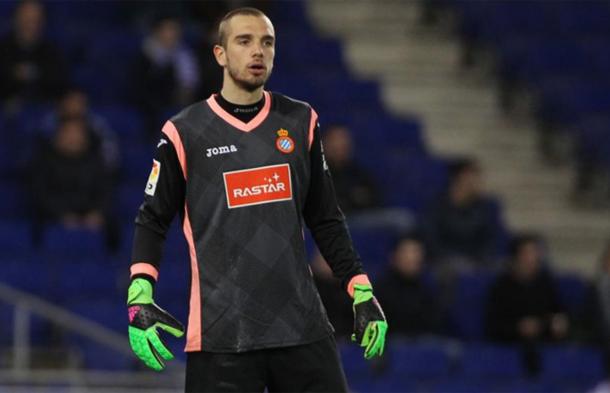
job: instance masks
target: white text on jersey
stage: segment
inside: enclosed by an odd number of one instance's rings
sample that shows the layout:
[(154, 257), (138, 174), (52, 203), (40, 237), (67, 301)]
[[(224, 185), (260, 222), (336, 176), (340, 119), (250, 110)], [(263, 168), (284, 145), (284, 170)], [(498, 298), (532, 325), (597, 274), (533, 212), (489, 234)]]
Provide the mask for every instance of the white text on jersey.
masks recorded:
[(235, 145), (231, 145), (227, 146), (223, 146), (210, 148), (207, 149), (206, 157), (210, 157), (218, 155), (231, 153), (233, 152), (237, 152), (237, 149)]

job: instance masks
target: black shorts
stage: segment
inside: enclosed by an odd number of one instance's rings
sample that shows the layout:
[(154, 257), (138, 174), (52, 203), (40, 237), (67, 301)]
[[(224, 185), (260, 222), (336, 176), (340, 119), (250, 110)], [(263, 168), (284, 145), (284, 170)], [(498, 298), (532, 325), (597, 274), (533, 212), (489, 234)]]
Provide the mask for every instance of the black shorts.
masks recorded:
[(347, 392), (347, 385), (334, 338), (334, 336), (310, 344), (288, 347), (267, 349), (238, 353), (188, 352), (187, 359), (185, 392), (190, 393), (213, 392), (262, 392), (267, 388), (268, 392)]

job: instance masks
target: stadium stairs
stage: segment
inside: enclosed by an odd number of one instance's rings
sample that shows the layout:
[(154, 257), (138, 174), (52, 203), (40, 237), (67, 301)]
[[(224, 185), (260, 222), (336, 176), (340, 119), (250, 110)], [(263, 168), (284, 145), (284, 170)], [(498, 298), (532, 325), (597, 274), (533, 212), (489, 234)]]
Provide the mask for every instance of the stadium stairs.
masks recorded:
[(491, 75), (490, 64), (479, 67), (476, 71), (462, 70), (459, 64), (460, 46), (453, 29), (456, 23), (451, 13), (441, 14), (438, 22), (433, 25), (426, 25), (421, 22), (420, 3), (412, 1), (386, 0), (382, 2), (371, 0), (352, 2), (348, 8), (341, 2), (313, 0), (307, 6), (311, 21), (322, 34), (341, 39), (344, 44), (347, 61), (355, 75), (378, 78), (382, 83), (382, 96), (387, 107), (398, 114), (418, 115), (426, 126), (426, 141), (433, 152), (446, 157), (466, 155), (476, 157), (484, 169), (487, 188), (504, 202), (506, 223), (511, 230), (536, 231), (546, 236), (553, 261), (559, 269), (589, 274), (595, 271), (598, 258), (610, 233), (610, 223), (604, 213), (573, 208), (570, 204), (569, 198), (574, 172), (568, 167), (549, 167), (539, 158), (533, 121), (528, 116), (510, 117), (503, 115), (497, 104), (494, 79)]

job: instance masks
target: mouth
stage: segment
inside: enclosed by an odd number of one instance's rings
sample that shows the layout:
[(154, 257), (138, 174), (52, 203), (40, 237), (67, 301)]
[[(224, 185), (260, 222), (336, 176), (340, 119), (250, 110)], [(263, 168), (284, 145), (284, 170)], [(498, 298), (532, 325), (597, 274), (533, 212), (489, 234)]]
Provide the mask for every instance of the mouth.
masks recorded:
[(248, 67), (247, 67), (250, 72), (255, 75), (261, 75), (266, 72), (266, 68), (267, 69), (265, 65), (261, 63), (255, 63), (248, 65)]

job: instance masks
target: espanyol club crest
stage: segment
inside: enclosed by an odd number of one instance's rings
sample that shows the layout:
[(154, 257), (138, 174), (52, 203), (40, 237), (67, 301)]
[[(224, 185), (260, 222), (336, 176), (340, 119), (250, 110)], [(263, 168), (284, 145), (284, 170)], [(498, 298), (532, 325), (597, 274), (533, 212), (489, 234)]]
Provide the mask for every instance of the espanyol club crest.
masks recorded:
[(283, 153), (288, 154), (294, 150), (295, 144), (292, 138), (291, 139), (287, 130), (283, 128), (277, 131), (278, 137), (276, 141), (276, 146), (279, 151)]

